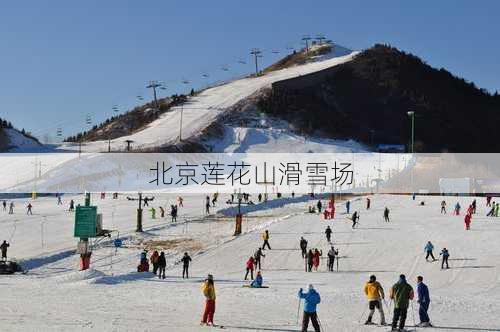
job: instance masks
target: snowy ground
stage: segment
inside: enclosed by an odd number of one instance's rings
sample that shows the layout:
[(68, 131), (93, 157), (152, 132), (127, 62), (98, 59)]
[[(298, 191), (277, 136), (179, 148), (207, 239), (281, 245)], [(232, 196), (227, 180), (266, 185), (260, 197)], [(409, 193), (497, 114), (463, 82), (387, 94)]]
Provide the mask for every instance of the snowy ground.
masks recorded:
[[(364, 198), (354, 198), (353, 207), (361, 212), (360, 228), (353, 231), (344, 215), (339, 215), (334, 222), (325, 222), (316, 215), (304, 214), (308, 201), (283, 206), (269, 203), (244, 219), (244, 236), (232, 238), (233, 222), (223, 216), (202, 218), (203, 197), (187, 196), (178, 225), (172, 225), (166, 220), (151, 220), (149, 216), (144, 221), (146, 232), (141, 236), (134, 235), (134, 204), (121, 197), (117, 200), (92, 198), (104, 215), (104, 227), (118, 230), (127, 247), (116, 250), (104, 242), (94, 251), (92, 269), (85, 272), (77, 272), (77, 258), (72, 251), (77, 243), (72, 236), (73, 215), (66, 211), (69, 196), (64, 198), (65, 205), (58, 207), (54, 198), (43, 198), (34, 202), (34, 216), (25, 216), (23, 206), (27, 200), (16, 200), (16, 214), (10, 216), (0, 211), (0, 237), (12, 240), (10, 253), (31, 269), (27, 275), (1, 276), (2, 294), (1, 331), (65, 331), (69, 330), (128, 331), (195, 331), (207, 329), (198, 326), (203, 303), (199, 282), (210, 272), (215, 275), (217, 293), (217, 307), (215, 321), (230, 331), (299, 331), (296, 321), (298, 289), (312, 282), (323, 298), (318, 311), (324, 331), (372, 331), (381, 328), (360, 326), (358, 322), (366, 304), (361, 290), (370, 273), (375, 273), (386, 290), (404, 273), (414, 286), (416, 275), (422, 274), (431, 291), (430, 317), (437, 331), (500, 331), (498, 317), (500, 304), (499, 247), (500, 219), (484, 217), (486, 210), (484, 199), (479, 199), (478, 210), (469, 232), (463, 231), (463, 216), (439, 215), (440, 197), (417, 197), (416, 202), (407, 196), (376, 195), (372, 197), (372, 210), (364, 210)], [(328, 251), (323, 232), (327, 224), (333, 225), (335, 243), (340, 250), (339, 272), (327, 273), (324, 259), (319, 272), (305, 273), (298, 245), (299, 236), (304, 236), (311, 246)], [(179, 240), (179, 245), (167, 249), (168, 278), (160, 281), (151, 274), (134, 272), (143, 240)], [(260, 233), (264, 227), (270, 230), (272, 251), (267, 251), (263, 263), (263, 276), (269, 289), (242, 289), (245, 261), (261, 243)], [(451, 254), (451, 269), (442, 271), (437, 263), (426, 263), (422, 247), (431, 239), (437, 248), (447, 247)], [(175, 262), (185, 249), (194, 255), (191, 271), (192, 279), (183, 280)], [(156, 196), (153, 206), (174, 203), (174, 196)], [(382, 222), (382, 210), (387, 205), (391, 210), (392, 223)], [(463, 207), (471, 202), (472, 198), (462, 197), (458, 199)], [(453, 206), (458, 198), (446, 197), (448, 206)], [(222, 197), (217, 208), (222, 212), (226, 206)], [(411, 312), (407, 323), (414, 325)], [(417, 206), (421, 200), (425, 200), (426, 206)], [(337, 208), (341, 213), (344, 205), (339, 203)]]

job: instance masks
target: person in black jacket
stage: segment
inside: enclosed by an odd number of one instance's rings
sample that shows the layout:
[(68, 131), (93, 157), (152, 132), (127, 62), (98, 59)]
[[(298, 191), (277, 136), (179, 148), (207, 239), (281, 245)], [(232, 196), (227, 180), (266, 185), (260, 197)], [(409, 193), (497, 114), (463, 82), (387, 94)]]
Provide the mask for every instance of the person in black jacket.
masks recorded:
[(327, 226), (327, 227), (325, 231), (326, 238), (328, 243), (332, 242), (331, 241), (331, 239), (332, 229), (329, 227), (331, 226)]
[(300, 242), (300, 246), (302, 254), (302, 258), (306, 258), (307, 254), (307, 246), (308, 242), (302, 237), (301, 236)]
[(187, 252), (185, 252), (183, 258), (182, 256), (181, 261), (183, 264), (183, 272), (182, 277), (185, 278), (189, 278), (189, 265), (192, 260), (190, 256), (189, 256)]
[(165, 275), (166, 261), (164, 252), (162, 251), (158, 259), (158, 266), (159, 272), (158, 277), (161, 279), (165, 279)]

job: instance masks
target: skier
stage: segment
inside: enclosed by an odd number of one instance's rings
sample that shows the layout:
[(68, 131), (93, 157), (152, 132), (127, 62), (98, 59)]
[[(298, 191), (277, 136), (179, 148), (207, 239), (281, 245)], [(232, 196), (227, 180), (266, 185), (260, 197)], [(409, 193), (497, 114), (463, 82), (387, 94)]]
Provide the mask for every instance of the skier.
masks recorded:
[(149, 199), (150, 198), (146, 197), (143, 199), (143, 203), (144, 207), (149, 207)]
[(318, 200), (317, 205), (318, 213), (321, 213), (322, 209), (322, 205), (321, 200)]
[(252, 256), (250, 256), (246, 263), (246, 272), (244, 280), (247, 280), (249, 272), (252, 280), (253, 280), (254, 262), (254, 257)]
[(262, 249), (260, 248), (259, 248), (255, 251), (254, 256), (254, 262), (255, 268), (256, 270), (258, 268), (260, 271), (261, 267), (261, 258), (266, 256), (262, 253)]
[(292, 200), (295, 196), (295, 192), (293, 190), (291, 194)]
[(72, 199), (71, 198), (69, 206), (69, 210), (67, 211), (73, 212), (74, 210), (74, 200)]
[(331, 246), (331, 248), (328, 252), (328, 271), (334, 272), (333, 271), (333, 269), (335, 260), (335, 256), (339, 255), (338, 254), (338, 250), (335, 250), (334, 246)]
[(331, 226), (327, 226), (326, 230), (325, 231), (326, 238), (328, 243), (331, 243), (331, 237), (332, 231), (330, 227)]
[(176, 222), (177, 220), (177, 206), (175, 205), (171, 205), (171, 209), (170, 213), (171, 217), (171, 222)]
[(445, 248), (443, 248), (440, 254), (441, 257), (442, 255), (441, 269), (443, 269), (445, 264), (446, 264), (446, 269), (449, 269), (448, 260), (450, 255), (449, 254), (448, 250)]
[(27, 215), (31, 215), (33, 214), (32, 211), (32, 204), (30, 203), (28, 203), (27, 208)]
[(158, 256), (158, 267), (159, 271), (158, 273), (158, 277), (162, 279), (165, 279), (165, 275), (166, 261), (165, 255), (163, 251), (160, 254), (159, 258)]
[(313, 260), (314, 254), (312, 250), (313, 249), (310, 249), (307, 254), (305, 259), (307, 264), (306, 268), (306, 272), (311, 272), (312, 270), (313, 264)]
[(164, 218), (165, 214), (165, 209), (161, 206), (159, 207), (160, 211), (160, 217), (163, 218)]
[(307, 242), (308, 244), (307, 240), (306, 240), (302, 237), (301, 236), (300, 243), (300, 247), (302, 254), (302, 258), (305, 258), (307, 254)]
[(3, 210), (4, 211), (6, 211), (7, 202), (5, 200), (2, 202)]
[(470, 205), (469, 206), (467, 212), (467, 214), (472, 215), (474, 212), (474, 208), (472, 204)]
[(428, 260), (429, 256), (432, 257), (433, 261), (435, 261), (436, 260), (433, 254), (434, 245), (430, 242), (432, 241), (428, 241), (424, 248), (424, 250), (426, 253), (426, 261)]
[(250, 285), (250, 287), (255, 288), (261, 288), (263, 284), (263, 278), (261, 274), (261, 271), (258, 271), (256, 277), (252, 282)]
[[(413, 300), (414, 296), (414, 292), (412, 287), (407, 283), (405, 275), (401, 274), (399, 279), (397, 283), (392, 286), (390, 293), (390, 297), (394, 302), (394, 308), (392, 324), (392, 331), (404, 331), (406, 317), (410, 299)], [(399, 329), (397, 328), (398, 324), (399, 320)]]
[(352, 216), (351, 218), (352, 222), (352, 229), (354, 229), (357, 224), (358, 224), (359, 216), (357, 211), (355, 211)]
[(486, 205), (487, 207), (491, 207), (491, 199), (492, 197), (488, 195), (487, 197), (486, 195)]
[(7, 259), (7, 251), (9, 246), (10, 248), (10, 245), (5, 239), (1, 245), (0, 244), (1, 257), (2, 261), (6, 261)]
[(368, 282), (366, 283), (364, 288), (364, 292), (367, 298), (369, 307), (369, 314), (365, 323), (365, 325), (371, 325), (375, 323), (371, 322), (376, 308), (379, 312), (381, 321), (380, 325), (386, 325), (384, 312), (383, 310), (382, 301), (385, 297), (384, 291), (380, 283), (376, 279), (376, 275), (371, 275)]
[(183, 197), (179, 196), (177, 199), (178, 201), (178, 205), (179, 207), (183, 207)]
[(258, 198), (258, 202), (261, 203), (262, 199), (262, 195), (263, 194), (259, 193)]
[(10, 202), (9, 207), (9, 214), (13, 214), (14, 212), (14, 202)]
[(150, 259), (150, 261), (153, 267), (153, 272), (156, 276), (156, 274), (158, 270), (158, 266), (159, 254), (157, 250), (155, 250), (151, 256)]
[(59, 194), (57, 197), (57, 205), (62, 205), (63, 204), (62, 201), (61, 197)]
[(348, 200), (345, 205), (346, 209), (346, 213), (349, 214), (350, 212), (350, 208), (351, 202)]
[(206, 196), (205, 211), (206, 214), (210, 214), (210, 197), (208, 196)]
[(413, 193), (412, 196), (412, 200), (415, 201), (416, 197), (416, 193)]
[(321, 250), (315, 249), (313, 256), (313, 266), (315, 271), (317, 271), (320, 263), (320, 257), (322, 256), (322, 252)]
[(151, 219), (156, 219), (156, 210), (153, 206), (149, 211), (151, 212)]
[(497, 217), (498, 217), (500, 205), (500, 203), (497, 202), (495, 206), (494, 216)]
[(214, 208), (217, 201), (218, 194), (216, 193), (214, 193), (213, 196), (212, 200), (211, 203), (212, 201), (212, 206), (214, 206)]
[(441, 203), (441, 214), (446, 214), (446, 202), (443, 200)]
[(215, 310), (215, 306), (216, 294), (214, 284), (213, 276), (209, 273), (201, 287), (203, 295), (204, 295), (206, 300), (204, 313), (200, 325), (214, 325), (213, 321)]
[(264, 230), (266, 231), (262, 234), (263, 244), (261, 248), (264, 249), (265, 249), (265, 248), (267, 244), (268, 249), (271, 250), (271, 248), (269, 242), (268, 243), (270, 236), (269, 238), (269, 234), (268, 230)]
[(304, 308), (302, 326), (302, 332), (306, 332), (308, 329), (309, 321), (310, 319), (314, 328), (315, 332), (320, 332), (320, 327), (318, 321), (317, 313), (316, 311), (316, 307), (321, 301), (320, 295), (315, 290), (311, 283), (308, 287), (308, 292), (304, 294), (301, 287), (298, 293), (299, 299), (304, 299)]
[(493, 200), (493, 203), (492, 203), (490, 211), (488, 212), (486, 216), (494, 216), (496, 207), (496, 204)]
[(149, 272), (149, 265), (147, 257), (147, 250), (143, 250), (140, 255), (140, 263), (137, 269), (138, 272)]
[(180, 261), (183, 263), (183, 268), (182, 277), (185, 278), (189, 278), (189, 265), (192, 260), (190, 256), (189, 256), (187, 252), (185, 252), (183, 257), (182, 257)]
[(476, 199), (474, 199), (471, 205), (472, 207), (472, 214), (475, 214), (476, 213), (476, 209), (477, 205)]
[(460, 215), (460, 209), (461, 207), (458, 201), (455, 206), (454, 213), (454, 215), (458, 215), (456, 216)]
[(386, 207), (385, 206), (384, 213), (384, 219), (386, 222), (390, 222), (389, 215), (390, 212), (388, 208)]
[(470, 230), (471, 216), (472, 215), (468, 213), (468, 215), (467, 213), (464, 219), (465, 226), (465, 230)]
[(371, 205), (371, 201), (370, 198), (367, 197), (366, 200), (366, 209), (369, 210)]
[(417, 303), (419, 303), (419, 313), (420, 323), (417, 325), (420, 327), (432, 327), (429, 316), (428, 317), (428, 312), (430, 301), (429, 291), (427, 286), (423, 282), (423, 277), (418, 275), (417, 280), (417, 292), (418, 298)]

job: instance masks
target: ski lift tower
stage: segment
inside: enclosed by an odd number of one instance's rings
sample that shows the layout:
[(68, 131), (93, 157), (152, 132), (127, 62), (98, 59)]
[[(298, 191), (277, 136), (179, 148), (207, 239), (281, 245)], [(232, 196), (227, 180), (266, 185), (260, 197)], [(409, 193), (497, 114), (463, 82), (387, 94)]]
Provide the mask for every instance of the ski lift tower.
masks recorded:
[(312, 38), (308, 35), (304, 35), (306, 36), (303, 36), (302, 41), (304, 41), (306, 46), (306, 54), (308, 54), (309, 50), (309, 42)]
[(255, 64), (255, 73), (257, 77), (259, 75), (258, 62), (258, 58), (261, 58), (262, 56), (262, 52), (261, 50), (257, 48), (253, 48), (250, 53), (250, 54), (254, 56)]
[(158, 112), (159, 108), (157, 98), (157, 93), (156, 89), (159, 88), (163, 87), (162, 83), (159, 82), (155, 80), (153, 80), (149, 82), (149, 84), (145, 87), (153, 90), (153, 94), (155, 107)]

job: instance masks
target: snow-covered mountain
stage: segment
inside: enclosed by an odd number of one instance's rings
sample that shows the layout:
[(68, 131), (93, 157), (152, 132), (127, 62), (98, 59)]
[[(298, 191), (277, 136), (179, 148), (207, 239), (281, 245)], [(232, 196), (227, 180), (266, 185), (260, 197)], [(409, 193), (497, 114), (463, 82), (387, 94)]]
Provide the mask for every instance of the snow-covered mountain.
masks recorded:
[[(225, 125), (225, 120), (234, 111), (241, 108), (245, 104), (245, 100), (254, 96), (258, 96), (259, 92), (270, 87), (273, 83), (323, 70), (352, 60), (358, 52), (355, 52), (339, 46), (327, 52), (311, 53), (315, 55), (282, 69), (267, 72), (257, 77), (251, 76), (207, 89), (194, 96), (188, 98), (187, 102), (180, 106), (174, 107), (141, 130), (134, 133), (111, 140), (111, 149), (115, 151), (126, 151), (127, 141), (131, 141), (132, 150), (152, 151), (155, 149), (170, 146), (183, 145), (178, 143), (207, 141), (207, 129), (214, 124)], [(108, 139), (90, 142), (85, 142), (83, 148), (84, 152), (103, 152), (108, 150)], [(206, 150), (214, 152), (223, 152), (222, 146), (233, 136), (230, 134), (221, 138), (221, 143), (213, 142)], [(281, 130), (277, 132), (268, 127), (266, 131), (261, 129), (252, 132), (270, 137), (276, 137), (278, 133), (283, 134)], [(69, 150), (75, 150), (79, 148), (77, 144), (63, 144), (60, 149)], [(258, 151), (276, 152), (277, 145), (273, 145), (271, 150), (260, 145)], [(328, 150), (328, 146), (332, 147), (333, 141), (324, 141), (316, 144), (327, 144), (319, 150)], [(293, 132), (288, 132), (289, 138), (283, 137), (284, 141), (293, 137)], [(252, 140), (246, 139), (245, 144), (253, 144)], [(245, 151), (253, 151), (246, 146)], [(231, 141), (229, 145), (238, 144)], [(305, 151), (310, 150), (305, 145)], [(230, 130), (239, 130), (229, 128), (225, 127)], [(289, 150), (280, 150), (284, 152)]]
[(14, 152), (22, 152), (33, 151), (38, 149), (42, 146), (36, 139), (16, 129), (12, 128), (2, 128), (3, 136), (3, 141), (1, 145), (3, 146), (3, 151)]

